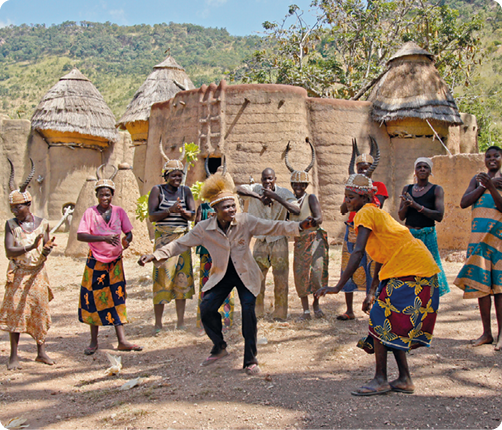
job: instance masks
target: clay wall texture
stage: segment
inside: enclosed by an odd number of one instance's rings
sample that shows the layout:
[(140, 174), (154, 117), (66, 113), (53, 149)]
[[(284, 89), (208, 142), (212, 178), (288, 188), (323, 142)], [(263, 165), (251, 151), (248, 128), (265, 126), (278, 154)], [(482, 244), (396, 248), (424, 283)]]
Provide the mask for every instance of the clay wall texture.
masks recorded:
[[(402, 190), (405, 185), (413, 182), (414, 162), (420, 156), (429, 157), (446, 154), (446, 148), (433, 136), (409, 137), (389, 137), (386, 125), (371, 121), (371, 102), (309, 98), (304, 89), (282, 85), (239, 85), (227, 86), (223, 83), (179, 93), (167, 102), (154, 104), (151, 112), (146, 150), (140, 147), (136, 157), (138, 161), (145, 155), (143, 194), (162, 181), (160, 175), (163, 162), (159, 149), (160, 138), (168, 158), (179, 157), (182, 142), (197, 142), (201, 149), (200, 161), (188, 173), (187, 184), (205, 180), (203, 161), (208, 155), (219, 156), (225, 154), (228, 170), (237, 185), (248, 183), (250, 175), (259, 183), (262, 170), (271, 166), (276, 172), (278, 185), (289, 188), (290, 173), (284, 162), (286, 144), (291, 141), (290, 163), (296, 168), (303, 169), (310, 163), (310, 149), (304, 138), (309, 137), (316, 148), (317, 158), (311, 173), (312, 184), (307, 191), (318, 195), (323, 212), (323, 226), (328, 232), (331, 242), (339, 243), (343, 238), (346, 217), (340, 214), (339, 209), (344, 197), (344, 189), (352, 148), (352, 139), (356, 138), (361, 151), (369, 152), (369, 134), (378, 141), (381, 152), (381, 161), (372, 179), (386, 183), (390, 195), (384, 208), (396, 218)], [(469, 115), (469, 126), (456, 128), (452, 137), (452, 152), (458, 152), (461, 147), (475, 150), (475, 118)], [(470, 138), (474, 143), (461, 143)], [(401, 128), (406, 129), (406, 122), (402, 122)]]
[[(15, 180), (17, 187), (28, 176), (30, 164), (28, 159), (32, 158), (35, 166), (35, 175), (28, 188), (33, 197), (32, 207), (35, 215), (49, 219), (53, 225), (61, 218), (63, 205), (67, 203), (75, 203), (82, 187), (87, 177), (95, 175), (96, 168), (101, 164), (107, 162), (116, 165), (121, 162), (127, 162), (132, 164), (134, 155), (130, 135), (124, 132), (119, 133), (119, 139), (114, 145), (103, 151), (76, 147), (72, 148), (65, 146), (49, 146), (40, 134), (31, 131), (30, 121), (24, 120), (11, 120), (2, 118), (0, 122), (0, 149), (2, 157), (6, 164), (0, 175), (1, 184), (0, 207), (0, 214), (4, 220), (12, 217), (8, 201), (9, 188), (8, 184), (10, 172), (6, 159), (9, 158), (13, 161), (15, 169)], [(4, 228), (5, 224), (1, 223), (0, 229)]]
[(433, 157), (434, 169), (434, 175), (431, 179), (432, 182), (442, 186), (445, 192), (445, 213), (443, 221), (437, 224), (438, 245), (440, 249), (447, 250), (465, 250), (467, 249), (471, 228), (471, 208), (463, 209), (460, 208), (460, 201), (467, 188), (472, 177), (481, 172), (486, 171), (484, 160), (484, 154), (458, 154), (451, 156), (437, 156)]
[[(341, 242), (344, 233), (346, 216), (341, 216), (339, 209), (344, 197), (344, 184), (347, 178), (353, 138), (357, 139), (361, 151), (369, 151), (369, 134), (379, 142), (382, 160), (372, 179), (387, 184), (389, 196), (384, 208), (396, 217), (403, 186), (413, 182), (413, 162), (420, 156), (443, 156), (447, 152), (438, 140), (428, 135), (419, 136), (391, 137), (385, 124), (377, 124), (370, 118), (371, 102), (308, 98), (305, 89), (283, 85), (228, 85), (223, 81), (219, 84), (178, 93), (171, 100), (153, 105), (148, 126), (148, 139), (145, 145), (133, 146), (128, 132), (121, 132), (119, 141), (103, 152), (92, 149), (51, 146), (37, 133), (31, 133), (29, 121), (0, 118), (0, 149), (4, 158), (10, 157), (16, 168), (16, 183), (28, 175), (29, 157), (33, 158), (37, 170), (30, 187), (34, 200), (34, 213), (55, 222), (62, 216), (62, 205), (75, 201), (87, 177), (94, 176), (97, 166), (107, 162), (116, 165), (122, 162), (132, 164), (140, 194), (145, 194), (162, 181), (161, 170), (164, 162), (159, 149), (160, 140), (168, 157), (179, 158), (182, 143), (195, 142), (202, 148), (199, 160), (187, 175), (187, 185), (205, 180), (204, 157), (225, 157), (228, 171), (238, 185), (248, 183), (251, 176), (259, 183), (262, 170), (271, 166), (276, 172), (278, 185), (289, 188), (290, 173), (284, 162), (286, 144), (291, 141), (290, 163), (297, 169), (304, 169), (310, 162), (310, 149), (304, 138), (309, 137), (317, 152), (316, 163), (310, 173), (312, 183), (307, 191), (318, 195), (323, 210), (324, 228), (328, 231), (331, 242)], [(443, 178), (448, 204), (444, 222), (439, 226), (440, 246), (449, 249), (464, 249), (467, 239), (457, 239), (455, 223), (471, 219), (466, 211), (459, 211), (457, 205), (470, 177), (479, 169), (479, 157), (461, 154), (460, 158), (438, 158), (438, 163), (461, 163), (446, 166), (444, 171), (452, 174)], [(450, 128), (445, 142), (452, 153), (477, 152), (477, 125), (474, 115), (461, 114), (465, 125)], [(5, 220), (12, 216), (7, 202), (9, 169), (2, 169), (0, 212)], [(399, 126), (405, 136), (408, 125), (411, 133), (417, 123), (401, 121)], [(433, 182), (439, 183), (439, 168), (435, 168)], [(37, 183), (38, 174), (44, 179)]]

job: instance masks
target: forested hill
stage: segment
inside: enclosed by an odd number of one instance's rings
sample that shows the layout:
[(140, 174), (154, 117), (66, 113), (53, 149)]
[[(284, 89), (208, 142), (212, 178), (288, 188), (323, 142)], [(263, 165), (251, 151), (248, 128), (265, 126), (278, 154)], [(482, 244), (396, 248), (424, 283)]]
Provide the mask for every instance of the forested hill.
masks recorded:
[(25, 25), (0, 28), (0, 113), (8, 114), (12, 118), (29, 118), (40, 99), (57, 80), (74, 66), (78, 67), (94, 84), (100, 91), (118, 119), (123, 114), (128, 103), (143, 81), (152, 71), (153, 66), (163, 61), (169, 52), (187, 72), (196, 86), (223, 79), (225, 72), (234, 68), (255, 50), (259, 40), (258, 36), (240, 37), (232, 36), (224, 29), (209, 28), (188, 24), (167, 24), (124, 26), (109, 23), (75, 22), (67, 22), (47, 27), (43, 25)]

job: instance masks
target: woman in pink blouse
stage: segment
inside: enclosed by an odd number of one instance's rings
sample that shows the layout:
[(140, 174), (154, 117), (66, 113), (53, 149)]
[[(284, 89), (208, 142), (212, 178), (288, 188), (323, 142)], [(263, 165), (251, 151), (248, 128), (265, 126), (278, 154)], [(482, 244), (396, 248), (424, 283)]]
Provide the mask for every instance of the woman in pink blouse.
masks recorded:
[[(90, 249), (82, 280), (79, 304), (79, 320), (90, 325), (91, 333), (91, 344), (83, 351), (87, 355), (93, 355), (98, 349), (98, 334), (99, 326), (114, 326), (119, 344), (117, 349), (123, 351), (141, 351), (142, 347), (130, 343), (126, 340), (123, 324), (127, 323), (126, 298), (126, 283), (123, 270), (122, 255), (123, 249), (127, 249), (132, 239), (132, 225), (125, 211), (120, 207), (111, 204), (115, 188), (115, 184), (109, 179), (98, 179), (95, 187), (98, 204), (87, 209), (83, 216), (78, 229), (77, 236), (79, 241), (88, 242)], [(121, 232), (125, 234), (120, 241)]]

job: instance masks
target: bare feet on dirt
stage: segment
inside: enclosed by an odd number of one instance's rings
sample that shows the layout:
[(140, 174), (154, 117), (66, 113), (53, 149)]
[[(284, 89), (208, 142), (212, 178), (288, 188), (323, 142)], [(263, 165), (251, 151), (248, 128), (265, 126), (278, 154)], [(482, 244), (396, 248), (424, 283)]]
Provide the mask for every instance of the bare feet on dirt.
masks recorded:
[(494, 349), (496, 350), (494, 351), (498, 351), (502, 350), (502, 335), (499, 335), (497, 343)]
[(9, 370), (13, 370), (20, 369), (22, 368), (18, 357), (16, 357), (10, 359), (7, 365), (7, 369)]
[(36, 358), (35, 361), (43, 363), (49, 365), (53, 365), (56, 363), (55, 360), (51, 359), (46, 353), (41, 353), (43, 354), (39, 354)]
[(480, 346), (484, 344), (492, 344), (494, 339), (493, 338), (491, 335), (488, 335), (484, 334), (475, 340), (471, 340), (472, 347), (476, 347)]

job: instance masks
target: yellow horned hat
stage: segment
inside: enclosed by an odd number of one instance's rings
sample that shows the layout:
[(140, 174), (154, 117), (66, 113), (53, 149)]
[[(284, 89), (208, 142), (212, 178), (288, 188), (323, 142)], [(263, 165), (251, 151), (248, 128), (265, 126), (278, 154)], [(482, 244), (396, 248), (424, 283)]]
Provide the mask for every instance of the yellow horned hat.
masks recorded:
[(235, 191), (235, 185), (233, 180), (229, 174), (217, 172), (208, 178), (207, 178), (201, 190), (201, 198), (208, 201), (211, 207), (224, 200), (232, 199), (236, 200)]

